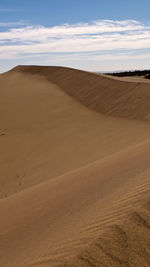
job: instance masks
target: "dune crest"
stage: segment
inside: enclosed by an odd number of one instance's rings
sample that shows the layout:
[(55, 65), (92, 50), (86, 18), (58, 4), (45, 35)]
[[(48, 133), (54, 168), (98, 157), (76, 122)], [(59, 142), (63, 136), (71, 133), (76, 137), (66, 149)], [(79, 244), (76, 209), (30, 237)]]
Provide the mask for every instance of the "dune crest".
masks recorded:
[(59, 67), (20, 66), (12, 70), (14, 71), (21, 71), (21, 72), (44, 76), (46, 79), (56, 84), (61, 87), (64, 91), (86, 106), (96, 111), (110, 116), (114, 116), (133, 119), (150, 120), (150, 83), (132, 82), (127, 82), (104, 76), (88, 72), (77, 70), (69, 68)]

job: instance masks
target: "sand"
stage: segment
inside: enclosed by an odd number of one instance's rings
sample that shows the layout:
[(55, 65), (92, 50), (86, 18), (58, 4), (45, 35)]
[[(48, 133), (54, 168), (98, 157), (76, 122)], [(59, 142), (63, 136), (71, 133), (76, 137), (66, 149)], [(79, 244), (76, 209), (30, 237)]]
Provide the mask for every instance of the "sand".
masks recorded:
[(27, 266), (150, 266), (149, 251), (149, 221), (150, 159), (150, 125), (149, 121), (150, 107), (150, 84), (132, 81), (126, 82), (87, 72), (61, 67), (48, 67), (20, 66), (0, 76), (0, 168), (0, 266), (20, 267)]

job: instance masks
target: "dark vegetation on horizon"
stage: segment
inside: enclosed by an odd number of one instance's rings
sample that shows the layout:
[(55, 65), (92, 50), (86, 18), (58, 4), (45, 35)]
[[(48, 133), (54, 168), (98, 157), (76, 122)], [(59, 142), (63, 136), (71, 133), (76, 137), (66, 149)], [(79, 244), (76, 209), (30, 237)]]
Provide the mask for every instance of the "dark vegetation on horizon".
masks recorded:
[(137, 71), (131, 71), (117, 72), (107, 73), (107, 75), (111, 75), (119, 77), (123, 77), (134, 76), (144, 76), (144, 78), (150, 79), (150, 70), (141, 70), (143, 71), (139, 70), (135, 70)]

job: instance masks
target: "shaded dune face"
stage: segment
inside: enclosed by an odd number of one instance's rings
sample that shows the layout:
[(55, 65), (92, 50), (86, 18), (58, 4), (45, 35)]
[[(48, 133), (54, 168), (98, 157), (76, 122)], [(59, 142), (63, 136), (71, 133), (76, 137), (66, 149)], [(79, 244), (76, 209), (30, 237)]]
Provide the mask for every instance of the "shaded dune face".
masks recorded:
[(112, 116), (125, 117), (123, 118), (150, 120), (150, 83), (126, 82), (113, 79), (100, 75), (98, 75), (88, 72), (76, 70), (68, 68), (58, 67), (42, 67), (22, 66), (15, 69), (12, 71), (19, 71), (32, 74), (37, 74), (46, 77), (50, 81), (56, 84), (61, 87), (64, 91), (77, 100), (86, 106), (98, 112)]
[(150, 266), (149, 234), (150, 226), (150, 208), (148, 199), (150, 191), (150, 126), (149, 122), (150, 102), (150, 83), (126, 82), (87, 72), (61, 67), (49, 67), (19, 66), (7, 73), (0, 75), (0, 215), (0, 267), (15, 267), (34, 266), (38, 267), (59, 266), (93, 266), (145, 267)]

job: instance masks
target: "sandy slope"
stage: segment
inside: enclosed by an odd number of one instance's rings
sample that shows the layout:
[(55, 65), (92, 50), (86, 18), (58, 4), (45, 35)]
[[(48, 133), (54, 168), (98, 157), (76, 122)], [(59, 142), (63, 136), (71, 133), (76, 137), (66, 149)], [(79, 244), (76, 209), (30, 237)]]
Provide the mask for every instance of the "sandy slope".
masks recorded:
[(76, 101), (55, 85), (38, 76), (34, 76), (15, 72), (0, 76), (0, 122), (1, 120), (0, 130), (3, 135), (0, 136), (1, 151), (0, 158), (0, 193), (1, 197), (7, 196), (30, 186), (54, 177), (63, 173), (68, 172), (123, 149), (133, 144), (139, 143), (145, 139), (149, 138), (149, 123), (134, 121), (123, 120), (114, 118), (107, 118), (88, 109)]
[(141, 119), (150, 120), (150, 83), (132, 82), (125, 82), (121, 80), (112, 79), (101, 75), (95, 74), (88, 72), (71, 69), (68, 69), (60, 67), (44, 67), (22, 66), (15, 69), (12, 71), (19, 71), (27, 73), (38, 74), (45, 77), (50, 81), (55, 83), (63, 89), (67, 93), (85, 105), (96, 111), (109, 115), (123, 117), (133, 119)]
[(134, 210), (122, 223), (115, 224), (112, 226), (104, 233), (91, 245), (86, 250), (81, 252), (72, 263), (63, 265), (67, 267), (88, 266), (112, 266), (116, 267), (127, 266), (145, 267), (150, 266), (150, 250), (149, 246), (150, 240), (150, 233), (149, 235), (150, 227), (150, 202), (147, 203), (145, 202)]
[[(75, 266), (114, 266), (138, 266), (135, 262), (142, 262), (144, 266), (148, 266), (149, 257), (144, 263), (143, 257), (148, 239), (149, 228), (140, 222), (141, 231), (145, 234), (140, 247), (135, 244), (135, 250), (142, 247), (142, 254), (132, 253), (131, 258), (136, 259), (131, 264), (126, 255), (121, 256), (124, 260), (116, 264), (115, 257), (108, 257), (112, 254), (111, 249), (117, 255), (118, 240), (115, 235), (125, 227), (125, 231), (132, 240), (129, 244), (133, 247), (134, 240), (131, 234), (131, 227), (135, 228), (132, 219), (127, 219), (127, 223), (123, 223), (122, 218), (139, 204), (141, 200), (148, 197), (150, 188), (150, 133), (150, 126), (148, 121), (144, 121), (149, 115), (149, 102), (142, 102), (148, 100), (150, 85), (121, 82), (85, 72), (69, 69), (53, 67), (47, 68), (19, 67), (14, 70), (0, 76), (0, 146), (1, 150), (0, 157), (0, 192), (1, 196), (0, 205), (0, 266), (53, 266), (64, 262), (70, 259), (89, 243), (93, 243), (88, 250), (80, 254), (75, 261)], [(99, 235), (102, 241), (98, 241), (100, 247), (105, 246), (105, 248), (100, 250), (96, 247), (94, 239), (98, 240)], [(133, 108), (133, 97), (129, 98), (130, 90), (134, 95), (135, 103), (139, 108)], [(108, 231), (104, 229), (113, 223), (118, 226)], [(105, 116), (92, 110), (104, 112), (112, 116)], [(128, 245), (120, 243), (120, 252)], [(149, 217), (145, 217), (146, 225), (149, 225)], [(134, 236), (141, 236), (137, 228)], [(128, 120), (135, 117), (140, 120)], [(123, 233), (119, 232), (121, 241)], [(111, 246), (109, 240), (114, 239)], [(126, 118), (118, 118), (111, 115), (122, 117)]]

